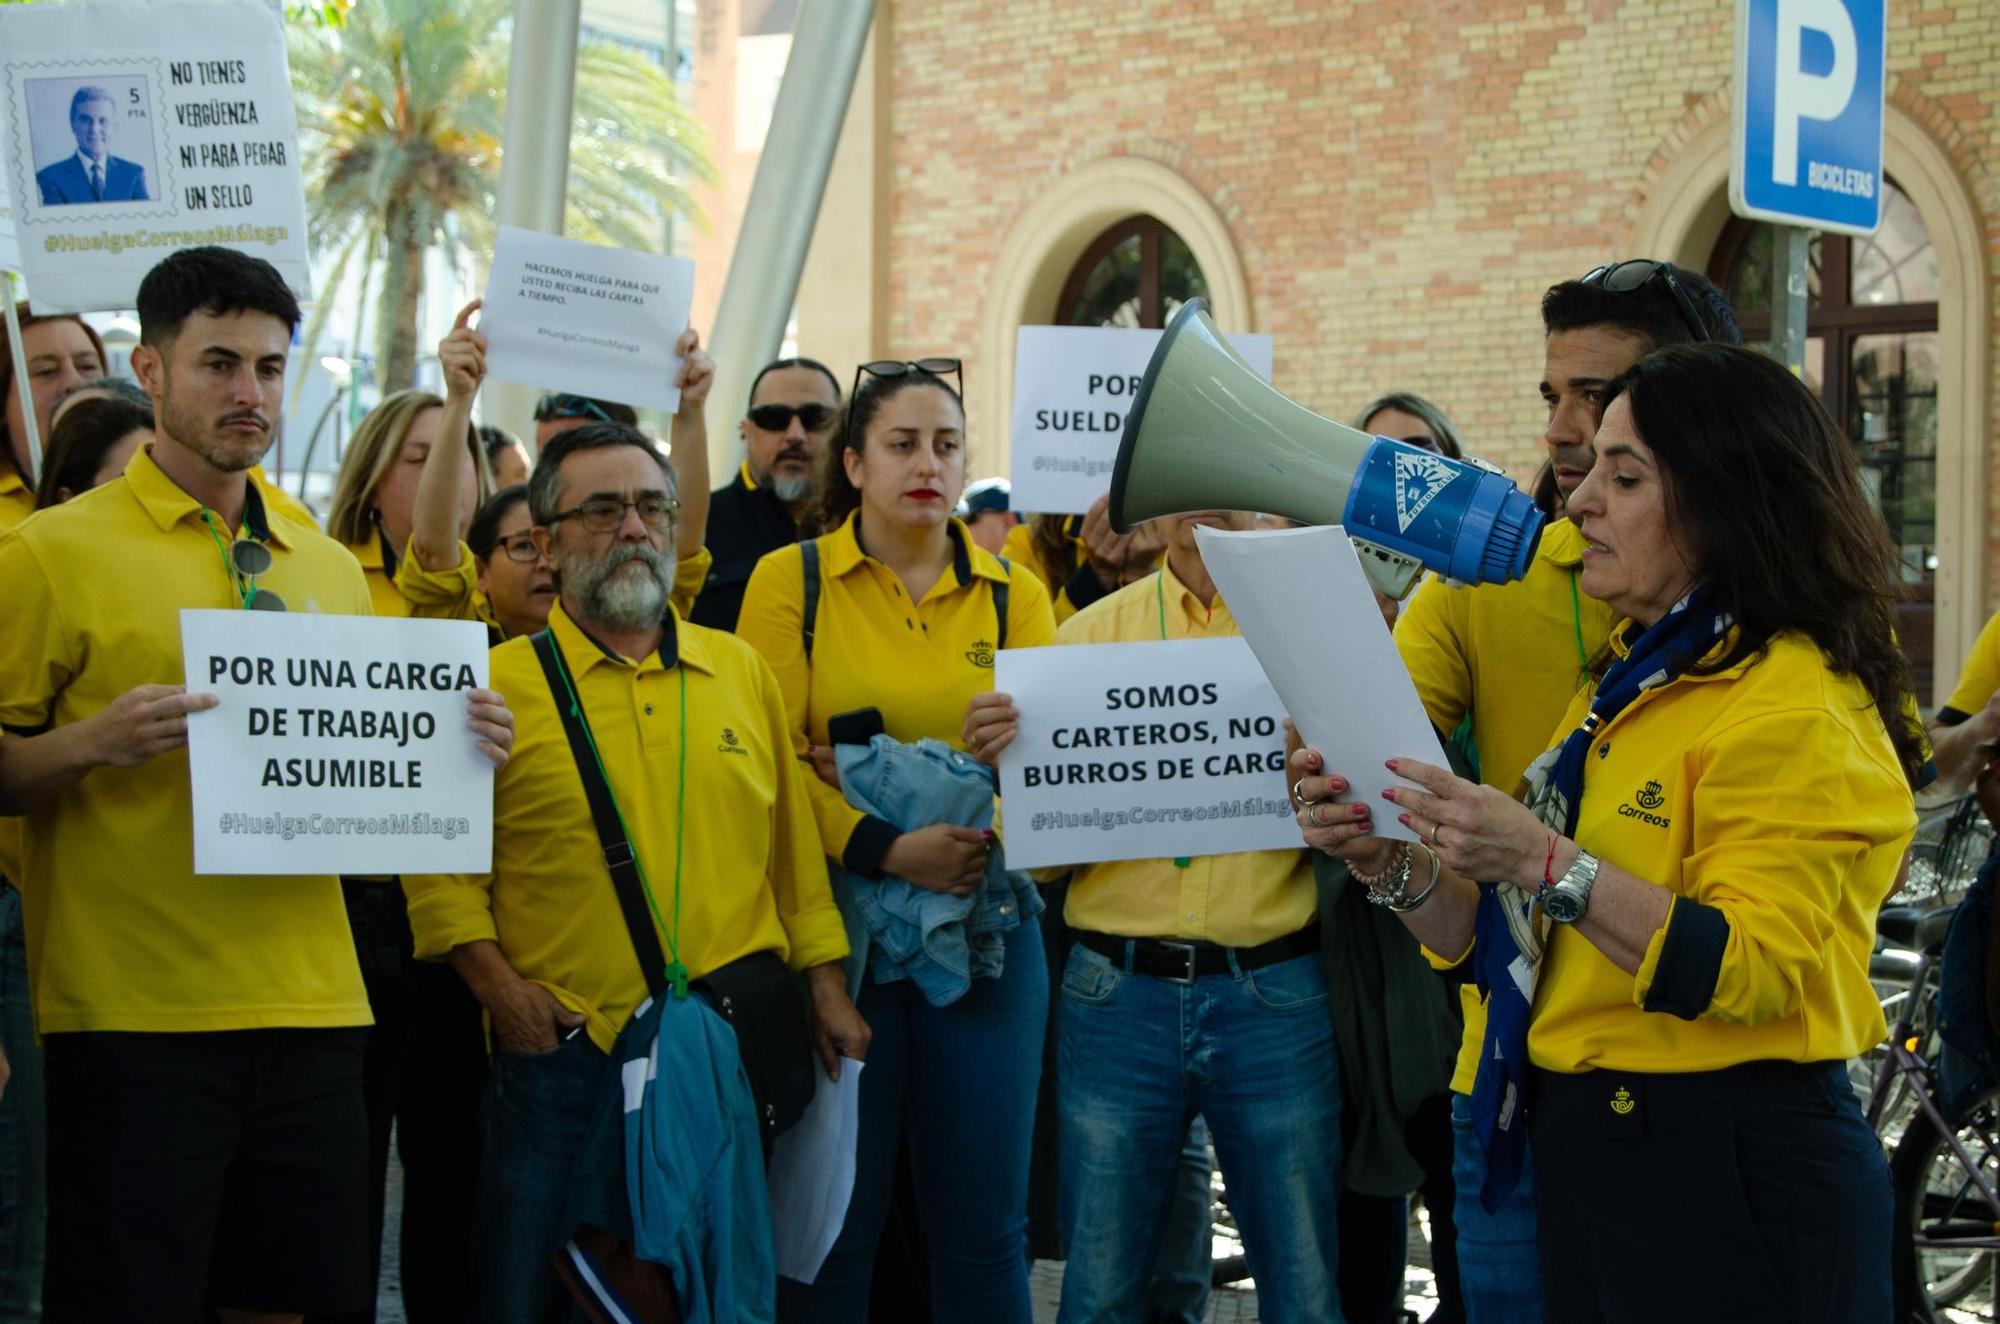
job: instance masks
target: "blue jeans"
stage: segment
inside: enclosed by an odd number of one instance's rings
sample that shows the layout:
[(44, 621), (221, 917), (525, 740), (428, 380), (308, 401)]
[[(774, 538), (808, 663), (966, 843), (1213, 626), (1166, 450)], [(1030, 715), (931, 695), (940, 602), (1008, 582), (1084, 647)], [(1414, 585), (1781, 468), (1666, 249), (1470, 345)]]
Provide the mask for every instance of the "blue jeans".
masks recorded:
[(777, 1317), (786, 1324), (860, 1324), (867, 1319), (872, 1265), (892, 1198), (898, 1145), (911, 1143), (919, 1214), (930, 1249), (934, 1319), (959, 1324), (1028, 1324), (1032, 1317), (1026, 1262), (1026, 1209), (1029, 1154), (1048, 993), (1040, 927), (1030, 922), (1008, 932), (1002, 973), (998, 979), (975, 979), (966, 995), (945, 1007), (933, 1007), (909, 979), (882, 984), (867, 976), (856, 1004), (873, 1031), (860, 1089), (860, 1125), (855, 1185), (841, 1234), (812, 1286), (780, 1278)]
[(1266, 1319), (1340, 1321), (1337, 1285), (1340, 1088), (1324, 978), (1317, 955), (1307, 955), (1252, 971), (1201, 977), (1188, 986), (1123, 971), (1097, 952), (1078, 944), (1065, 969), (1059, 1055), (1062, 1213), (1069, 1246), (1060, 1315), (1063, 1324), (1123, 1324), (1140, 1320), (1154, 1269), (1158, 1234), (1190, 1119), (1200, 1113), (1211, 1132)]
[(29, 993), (20, 894), (9, 886), (0, 890), (0, 1040), (12, 1073), (0, 1102), (0, 1324), (28, 1324), (40, 1318), (46, 1219), (46, 1120), (41, 1046), (35, 1036)]
[(1479, 1196), (1486, 1172), (1484, 1152), (1469, 1116), (1467, 1095), (1453, 1093), (1451, 1102), (1456, 1200), (1453, 1210), (1461, 1283), (1469, 1324), (1539, 1324), (1542, 1310), (1532, 1158), (1524, 1163), (1519, 1184), (1496, 1212), (1488, 1213)]
[(495, 1050), (480, 1111), (484, 1137), (474, 1228), (474, 1318), (482, 1324), (554, 1324), (570, 1318), (569, 1300), (551, 1264), (569, 1229), (563, 1227), (575, 1164), (613, 1060), (581, 1033), (548, 1053), (527, 1055)]
[(1201, 1324), (1205, 1321), (1213, 1282), (1212, 1176), (1208, 1127), (1198, 1116), (1190, 1127), (1172, 1179), (1172, 1193), (1163, 1217), (1164, 1226), (1158, 1242), (1158, 1262), (1148, 1294), (1146, 1318), (1154, 1324)]

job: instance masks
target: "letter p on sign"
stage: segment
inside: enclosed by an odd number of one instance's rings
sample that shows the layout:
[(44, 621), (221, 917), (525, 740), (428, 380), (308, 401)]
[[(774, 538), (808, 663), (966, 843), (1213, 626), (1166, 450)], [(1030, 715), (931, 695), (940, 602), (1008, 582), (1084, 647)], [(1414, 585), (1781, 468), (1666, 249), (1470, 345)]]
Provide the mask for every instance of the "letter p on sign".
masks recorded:
[(1886, 0), (1738, 0), (1730, 200), (1737, 214), (1778, 223), (1859, 234), (1872, 233), (1880, 220)]

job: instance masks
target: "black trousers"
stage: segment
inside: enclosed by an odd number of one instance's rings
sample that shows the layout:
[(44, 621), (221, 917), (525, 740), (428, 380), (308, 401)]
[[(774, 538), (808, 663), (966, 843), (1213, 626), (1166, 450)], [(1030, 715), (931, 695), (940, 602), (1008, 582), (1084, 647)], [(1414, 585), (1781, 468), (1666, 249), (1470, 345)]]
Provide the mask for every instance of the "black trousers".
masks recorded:
[(1654, 1074), (1595, 1071), (1572, 1076), (1536, 1071), (1528, 1092), (1546, 1324), (1680, 1324), (1691, 1319), (1806, 1324), (1887, 1324), (1891, 1317), (1891, 1191), (1882, 1147), (1864, 1120), (1841, 1063), (1754, 1062), (1706, 1073)]
[[(378, 1273), (386, 1200), (386, 1173), (392, 1126), (404, 1177), (400, 1248), (402, 1296), (410, 1324), (463, 1324), (471, 1311), (470, 1232), (480, 1155), (478, 1109), (488, 1067), (481, 1007), (448, 964), (414, 960), (403, 890), (395, 883), (342, 880), (374, 1023), (362, 1068), (369, 1123), (370, 1262)], [(309, 1324), (373, 1324), (373, 1304), (365, 1312), (314, 1318)]]
[[(1384, 1197), (1342, 1190), (1339, 1202), (1340, 1257), (1337, 1275), (1343, 1314), (1350, 1324), (1399, 1324), (1410, 1317), (1404, 1306), (1408, 1257), (1408, 1198)], [(1439, 1303), (1425, 1324), (1465, 1324), (1466, 1318), (1455, 1247), (1453, 1157), (1449, 1092), (1422, 1103), (1406, 1125), (1405, 1142), (1424, 1174), (1418, 1192), (1430, 1214), (1431, 1257)], [(1344, 1141), (1351, 1144), (1351, 1109), (1342, 1109)]]

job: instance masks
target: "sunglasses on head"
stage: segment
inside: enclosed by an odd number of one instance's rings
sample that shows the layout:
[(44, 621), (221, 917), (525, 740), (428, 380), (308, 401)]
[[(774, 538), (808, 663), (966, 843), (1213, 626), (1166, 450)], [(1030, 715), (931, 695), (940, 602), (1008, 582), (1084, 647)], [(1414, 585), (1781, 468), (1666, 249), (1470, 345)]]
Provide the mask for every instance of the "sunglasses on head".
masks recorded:
[(752, 424), (762, 430), (775, 433), (787, 430), (795, 416), (807, 433), (818, 433), (830, 427), (838, 415), (835, 407), (818, 403), (810, 403), (802, 405), (768, 404), (754, 407), (747, 411), (746, 416)]
[(590, 418), (605, 422), (613, 421), (605, 411), (593, 400), (578, 395), (566, 393), (551, 393), (543, 396), (537, 403), (533, 418), (538, 422), (559, 419)]
[(962, 361), (956, 358), (940, 357), (927, 357), (912, 361), (885, 360), (868, 362), (857, 365), (854, 384), (850, 392), (846, 408), (846, 422), (851, 429), (852, 408), (864, 376), (886, 379), (899, 378), (918, 371), (938, 378), (948, 375), (956, 377), (958, 394), (963, 395), (963, 380)]
[(1647, 259), (1633, 259), (1599, 266), (1584, 275), (1579, 283), (1588, 286), (1597, 286), (1614, 293), (1634, 293), (1657, 281), (1664, 283), (1684, 324), (1698, 342), (1707, 342), (1712, 338), (1690, 299), (1676, 278), (1671, 264)]

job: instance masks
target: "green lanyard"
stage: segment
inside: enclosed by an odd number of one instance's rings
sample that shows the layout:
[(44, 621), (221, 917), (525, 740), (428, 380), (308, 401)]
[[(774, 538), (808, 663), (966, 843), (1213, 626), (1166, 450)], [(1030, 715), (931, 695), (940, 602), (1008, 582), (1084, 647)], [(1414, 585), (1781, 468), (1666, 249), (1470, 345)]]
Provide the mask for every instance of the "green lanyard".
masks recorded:
[[(1160, 641), (1167, 641), (1166, 616), (1164, 606), (1164, 581), (1165, 571), (1163, 567), (1156, 575), (1156, 603), (1158, 610), (1158, 618)], [(1191, 867), (1191, 857), (1174, 857), (1173, 862), (1176, 868), (1185, 869)]]
[(1572, 619), (1580, 670), (1579, 675), (1580, 679), (1588, 675), (1590, 664), (1590, 660), (1582, 632), (1579, 588), (1580, 570), (1572, 569), (1570, 584), (1572, 599)]
[[(685, 664), (677, 664), (680, 681), (680, 738), (675, 845), (675, 868), (672, 927), (662, 918), (641, 857), (635, 848), (633, 852), (634, 864), (652, 916), (666, 938), (669, 960), (664, 972), (677, 997), (687, 997), (690, 974), (680, 956), (678, 945), (684, 853), (687, 770), (687, 682)], [(560, 645), (553, 650), (571, 709), (579, 721), (628, 843), (632, 838), (619, 807), (589, 723), (576, 692)]]
[(250, 611), (258, 593), (256, 577), (244, 575), (237, 567), (210, 511), (205, 507), (200, 507), (201, 516), (217, 547), (232, 587), (241, 599), (243, 609)]

